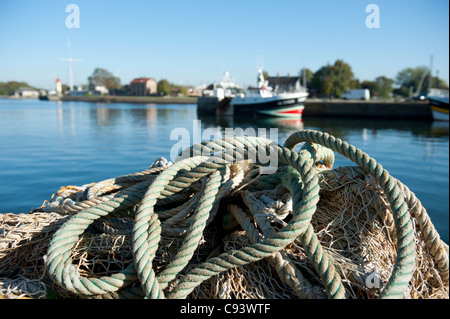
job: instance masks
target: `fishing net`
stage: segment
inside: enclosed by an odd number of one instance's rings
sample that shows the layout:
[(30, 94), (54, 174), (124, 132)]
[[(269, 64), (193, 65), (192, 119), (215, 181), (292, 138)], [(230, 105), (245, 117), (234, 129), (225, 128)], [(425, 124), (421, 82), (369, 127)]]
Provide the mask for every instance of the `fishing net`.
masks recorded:
[[(311, 221), (315, 233), (342, 280), (346, 297), (358, 299), (377, 298), (392, 275), (398, 251), (393, 215), (387, 197), (371, 176), (359, 167), (350, 166), (331, 169), (317, 167), (320, 187), (320, 199)], [(142, 298), (144, 294), (137, 278), (125, 289), (103, 295), (83, 296), (63, 287), (50, 276), (46, 267), (47, 250), (56, 231), (77, 212), (147, 186), (171, 164), (161, 160), (144, 172), (78, 187), (70, 186), (63, 187), (39, 208), (27, 214), (0, 214), (0, 295), (4, 298)], [(229, 185), (222, 193), (220, 187), (213, 208), (215, 217), (210, 220), (203, 232), (197, 248), (186, 266), (168, 286), (167, 291), (176, 286), (190, 271), (207, 260), (226, 252), (232, 252), (251, 245), (270, 233), (284, 228), (292, 217), (292, 193), (276, 178), (280, 171), (272, 175), (260, 175), (256, 173), (257, 166), (247, 163), (232, 166), (222, 179), (222, 185)], [(188, 298), (205, 299), (326, 298), (325, 286), (298, 238), (272, 256), (226, 270), (205, 280), (190, 293)], [(87, 278), (99, 278), (122, 272), (134, 262), (132, 231), (137, 204), (125, 214), (97, 220), (81, 235), (71, 249), (71, 260), (80, 275)], [(161, 199), (155, 209), (164, 226), (152, 265), (156, 275), (160, 274), (177, 255), (184, 242), (187, 230), (192, 222), (194, 209), (199, 203), (198, 193), (204, 190), (206, 182), (204, 177), (182, 191)], [(420, 229), (418, 221), (412, 216), (416, 255), (413, 275), (403, 297), (417, 299), (448, 298), (448, 282), (442, 276)], [(285, 276), (286, 270), (295, 275)]]

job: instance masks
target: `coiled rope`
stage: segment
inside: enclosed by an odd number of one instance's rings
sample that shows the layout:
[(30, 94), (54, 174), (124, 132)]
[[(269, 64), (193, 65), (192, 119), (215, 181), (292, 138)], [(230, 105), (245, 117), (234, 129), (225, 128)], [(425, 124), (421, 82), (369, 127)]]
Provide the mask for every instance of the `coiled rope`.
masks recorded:
[[(323, 283), (328, 298), (346, 298), (342, 281), (333, 264), (333, 260), (322, 247), (311, 224), (319, 199), (318, 171), (323, 167), (331, 168), (334, 162), (334, 152), (344, 155), (374, 177), (388, 198), (393, 213), (397, 242), (397, 257), (391, 277), (381, 293), (381, 298), (403, 298), (414, 270), (415, 246), (410, 211), (416, 217), (444, 281), (448, 286), (448, 248), (440, 239), (425, 210), (413, 193), (404, 185), (391, 176), (383, 167), (367, 154), (351, 145), (326, 133), (310, 130), (293, 133), (281, 147), (266, 138), (239, 137), (208, 141), (194, 145), (183, 153), (188, 158), (179, 157), (175, 164), (163, 169), (149, 170), (142, 174), (133, 174), (121, 180), (139, 179), (134, 186), (121, 193), (105, 196), (100, 200), (95, 200), (95, 194), (105, 187), (110, 187), (117, 182), (112, 179), (97, 185), (89, 191), (83, 204), (67, 203), (67, 210), (73, 214), (55, 233), (49, 245), (45, 259), (47, 271), (55, 282), (69, 291), (82, 296), (169, 298), (185, 298), (205, 280), (227, 270), (266, 258), (274, 264), (281, 277), (300, 297), (311, 298), (318, 297), (307, 281), (284, 254), (283, 249), (298, 238)], [(252, 244), (243, 248), (215, 256), (189, 270), (186, 275), (181, 276), (198, 246), (206, 226), (213, 221), (221, 199), (247, 182), (242, 168), (250, 162), (255, 168), (264, 167), (264, 163), (258, 159), (258, 151), (268, 154), (275, 154), (279, 164), (277, 172), (260, 179), (257, 187), (267, 188), (282, 183), (292, 193), (292, 217), (283, 228), (276, 230), (268, 225), (264, 226), (261, 234), (249, 223), (242, 211), (236, 205), (228, 205), (230, 211), (236, 220), (249, 235)], [(132, 242), (133, 263), (118, 273), (98, 278), (88, 278), (81, 276), (76, 266), (72, 264), (71, 249), (82, 234), (95, 222), (123, 216), (133, 217)], [(156, 274), (152, 266), (163, 233), (176, 234), (185, 236), (178, 252), (165, 269)], [(185, 198), (185, 203), (180, 207), (167, 211), (155, 210), (159, 203), (169, 203), (176, 198)], [(183, 191), (195, 187), (199, 188), (197, 194), (190, 198)], [(170, 227), (186, 219), (183, 230), (175, 231)], [(306, 142), (299, 152), (294, 151), (295, 145)], [(141, 288), (130, 285), (137, 280)]]

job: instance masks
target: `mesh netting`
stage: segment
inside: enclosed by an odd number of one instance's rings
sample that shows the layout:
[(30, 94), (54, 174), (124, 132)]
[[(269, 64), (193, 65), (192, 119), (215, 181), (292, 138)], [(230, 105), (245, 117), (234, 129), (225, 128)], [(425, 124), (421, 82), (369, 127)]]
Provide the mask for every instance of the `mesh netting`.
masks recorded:
[[(327, 252), (340, 276), (348, 298), (377, 298), (393, 272), (397, 253), (396, 236), (391, 209), (386, 196), (372, 178), (356, 167), (344, 167), (320, 172), (320, 200), (311, 222), (323, 248)], [(0, 214), (0, 295), (7, 298), (77, 298), (82, 297), (56, 284), (46, 271), (44, 258), (53, 235), (73, 214), (82, 209), (126, 192), (127, 188), (143, 181), (127, 182), (120, 184), (114, 182), (90, 184), (79, 187), (72, 186), (64, 187), (39, 209), (27, 214)], [(292, 208), (292, 198), (290, 192), (282, 185), (270, 185), (270, 177), (255, 174), (251, 167), (245, 167), (243, 177), (231, 171), (230, 179), (239, 178), (240, 185), (224, 196), (216, 208), (218, 212), (216, 218), (205, 228), (198, 248), (186, 267), (169, 286), (168, 290), (191, 269), (211, 257), (248, 246), (268, 231), (282, 229), (291, 218)], [(82, 234), (72, 248), (72, 263), (81, 275), (90, 278), (97, 278), (118, 273), (133, 263), (132, 242), (133, 208), (127, 216), (110, 218), (97, 221)], [(281, 275), (273, 260), (264, 259), (227, 270), (206, 280), (192, 291), (188, 298), (254, 299), (273, 298), (295, 298), (303, 296)], [(196, 195), (202, 184), (202, 180), (182, 192), (165, 199), (156, 211), (167, 220), (171, 219), (169, 230), (162, 234), (153, 264), (155, 274), (159, 274), (177, 253), (184, 240), (185, 231), (196, 202)], [(404, 297), (410, 298), (448, 298), (448, 283), (444, 283), (414, 218), (412, 218), (417, 256), (414, 273)], [(325, 290), (320, 278), (298, 239), (282, 250), (281, 260), (303, 276), (303, 281), (309, 284), (314, 298), (326, 298)], [(230, 204), (240, 208), (258, 234), (246, 232), (230, 212)], [(134, 288), (133, 298), (143, 296), (138, 280), (130, 286)], [(119, 293), (95, 297), (126, 297), (131, 295)], [(94, 187), (96, 196), (85, 198), (89, 190)], [(170, 217), (181, 212), (183, 217), (178, 220)]]

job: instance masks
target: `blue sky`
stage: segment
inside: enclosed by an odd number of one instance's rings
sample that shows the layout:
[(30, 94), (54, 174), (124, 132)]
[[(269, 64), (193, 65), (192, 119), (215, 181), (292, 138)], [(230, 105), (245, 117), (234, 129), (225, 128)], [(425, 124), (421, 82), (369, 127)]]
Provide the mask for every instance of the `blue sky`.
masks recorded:
[[(123, 84), (129, 83), (134, 77), (147, 76), (159, 80), (163, 78), (178, 84), (192, 85), (207, 84), (219, 79), (226, 69), (240, 85), (254, 84), (256, 80), (256, 67), (261, 63), (270, 74), (297, 74), (303, 65), (314, 71), (340, 58), (350, 64), (356, 77), (362, 80), (372, 80), (381, 74), (393, 78), (402, 68), (429, 65), (430, 55), (434, 57), (433, 69), (439, 71), (439, 76), (449, 83), (449, 2), (442, 0), (338, 0), (320, 0), (314, 1), (292, 0), (189, 1), (173, 0), (120, 1), (50, 0), (31, 1), (21, 0), (10, 1), (0, 0), (0, 81), (25, 81), (36, 87), (53, 88), (56, 75), (68, 84), (68, 63), (57, 60), (67, 56), (67, 38), (71, 43), (72, 57), (83, 60), (73, 64), (74, 84), (83, 84), (96, 67), (106, 68), (120, 77)], [(366, 6), (372, 3), (380, 7), (380, 28), (366, 28)], [(72, 3), (78, 5), (80, 12), (80, 28), (66, 28), (66, 6)]]

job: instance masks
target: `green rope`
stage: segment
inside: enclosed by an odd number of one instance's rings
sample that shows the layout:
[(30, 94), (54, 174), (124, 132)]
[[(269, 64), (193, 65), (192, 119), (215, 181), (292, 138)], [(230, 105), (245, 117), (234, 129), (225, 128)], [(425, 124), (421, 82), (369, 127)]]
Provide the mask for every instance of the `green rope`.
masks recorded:
[(419, 200), (411, 190), (398, 180), (396, 181), (404, 196), (407, 204), (418, 223), (420, 230), (423, 234), (424, 240), (433, 257), (444, 283), (448, 286), (449, 282), (449, 265), (448, 246), (442, 241), (429, 216)]
[[(327, 253), (323, 249), (318, 238), (314, 232), (311, 222), (312, 214), (308, 216), (306, 229), (299, 235), (299, 240), (305, 250), (305, 253), (313, 264), (323, 283), (328, 296), (333, 299), (340, 299), (345, 298), (345, 290), (342, 284), (341, 279), (338, 273), (335, 269)], [(298, 173), (291, 169), (290, 169), (283, 179), (283, 184), (290, 189), (294, 199), (297, 194), (295, 194), (295, 184), (301, 183), (301, 179), (298, 177)], [(299, 156), (307, 156), (306, 151), (302, 151)]]
[[(397, 257), (392, 275), (380, 296), (384, 298), (402, 298), (412, 276), (415, 258), (414, 236), (408, 206), (415, 207), (418, 201), (412, 193), (407, 193), (404, 185), (391, 177), (383, 167), (365, 153), (351, 145), (326, 133), (308, 130), (291, 134), (282, 147), (265, 138), (239, 137), (208, 141), (194, 145), (181, 153), (177, 162), (167, 168), (150, 170), (97, 183), (89, 193), (85, 204), (71, 207), (70, 211), (74, 214), (54, 235), (48, 249), (46, 260), (47, 271), (59, 285), (74, 293), (87, 296), (100, 295), (104, 298), (143, 296), (149, 298), (185, 298), (205, 280), (226, 270), (260, 260), (282, 250), (298, 238), (310, 260), (319, 274), (329, 298), (345, 298), (345, 290), (331, 258), (322, 247), (312, 227), (311, 220), (319, 200), (319, 187), (317, 169), (322, 165), (331, 168), (334, 162), (334, 152), (344, 155), (374, 177), (385, 193), (392, 208), (397, 235)], [(228, 180), (232, 164), (250, 160), (256, 167), (266, 165), (257, 154), (262, 151), (263, 155), (274, 154), (278, 160), (278, 171), (271, 175), (260, 175), (249, 185), (249, 189), (272, 189), (283, 183), (292, 193), (293, 215), (286, 226), (278, 231), (273, 230), (249, 246), (211, 258), (193, 268), (183, 278), (178, 275), (184, 270), (198, 247), (204, 229), (214, 217), (221, 199), (238, 184)], [(119, 273), (99, 278), (83, 278), (72, 263), (71, 249), (82, 234), (97, 219), (123, 216), (135, 213), (132, 238), (133, 263)], [(153, 262), (163, 232), (171, 233), (170, 228), (182, 221), (187, 229), (181, 248), (170, 263), (157, 276), (153, 268)], [(441, 243), (433, 227), (425, 227), (431, 223), (421, 206), (413, 209), (420, 224), (428, 230), (424, 232), (429, 247), (435, 247), (437, 242)], [(95, 200), (94, 195), (103, 188), (119, 182), (138, 182), (135, 188), (127, 188), (118, 196), (107, 195), (101, 200)], [(442, 274), (448, 281), (448, 252), (443, 244), (432, 252)], [(167, 204), (181, 199), (186, 203), (172, 210), (155, 211), (156, 205)], [(191, 198), (184, 190), (198, 189), (201, 185), (199, 192)], [(141, 285), (141, 291), (135, 287), (126, 288), (138, 279)], [(293, 151), (296, 145), (305, 142), (299, 153)], [(240, 168), (241, 182), (244, 175)], [(256, 241), (256, 232), (251, 238)], [(192, 215), (185, 219), (193, 211)]]
[[(145, 294), (149, 298), (163, 298), (164, 294), (152, 268), (152, 261), (154, 257), (160, 237), (160, 226), (156, 230), (150, 222), (158, 217), (154, 212), (154, 207), (161, 193), (169, 182), (173, 180), (178, 172), (183, 169), (190, 169), (194, 168), (193, 178), (188, 180), (191, 182), (195, 181), (223, 167), (223, 164), (219, 164), (212, 162), (205, 162), (211, 158), (193, 157), (181, 161), (169, 167), (157, 177), (146, 193), (136, 214), (133, 230), (133, 245), (132, 245), (136, 269)], [(176, 265), (179, 261), (175, 259), (171, 265)], [(164, 279), (172, 277), (170, 275)]]
[(263, 239), (259, 242), (250, 246), (214, 257), (199, 265), (188, 273), (168, 295), (169, 298), (186, 298), (200, 283), (214, 275), (234, 267), (239, 266), (265, 258), (282, 249), (295, 240), (307, 226), (311, 217), (315, 211), (319, 196), (318, 178), (313, 168), (313, 163), (309, 157), (299, 157), (297, 153), (293, 152), (285, 148), (279, 148), (279, 158), (299, 171), (303, 183), (299, 183), (294, 186), (294, 195), (301, 192), (302, 197), (295, 197), (293, 208), (293, 217), (289, 222), (287, 226), (272, 236)]
[(386, 195), (392, 208), (397, 235), (397, 242), (398, 248), (397, 257), (393, 272), (386, 286), (379, 296), (382, 298), (402, 298), (407, 288), (412, 277), (415, 260), (415, 242), (413, 230), (409, 212), (403, 196), (397, 183), (381, 165), (362, 151), (349, 144), (326, 133), (310, 130), (297, 132), (291, 135), (285, 142), (285, 146), (292, 149), (299, 143), (304, 142), (310, 142), (320, 144), (329, 148), (347, 157), (373, 176), (381, 187)]
[(212, 207), (221, 184), (221, 180), (224, 173), (224, 169), (220, 169), (212, 173), (206, 184), (194, 213), (194, 221), (191, 225), (184, 241), (174, 259), (165, 269), (165, 270), (158, 275), (158, 280), (162, 289), (166, 288), (168, 284), (171, 280), (175, 279), (179, 272), (184, 269), (184, 268), (192, 257), (199, 244), (203, 231), (206, 226), (206, 222), (209, 216), (209, 213)]
[(87, 278), (80, 276), (79, 272), (72, 263), (71, 254), (71, 250), (78, 238), (87, 228), (91, 224), (96, 220), (107, 215), (115, 210), (123, 208), (130, 208), (139, 203), (142, 197), (130, 194), (117, 198), (111, 200), (81, 211), (74, 215), (56, 231), (50, 243), (46, 257), (46, 262), (47, 270), (51, 277), (61, 286), (74, 293), (84, 295), (93, 295), (110, 293), (128, 285), (136, 279), (136, 273), (132, 264), (119, 273), (109, 277), (93, 278)]

